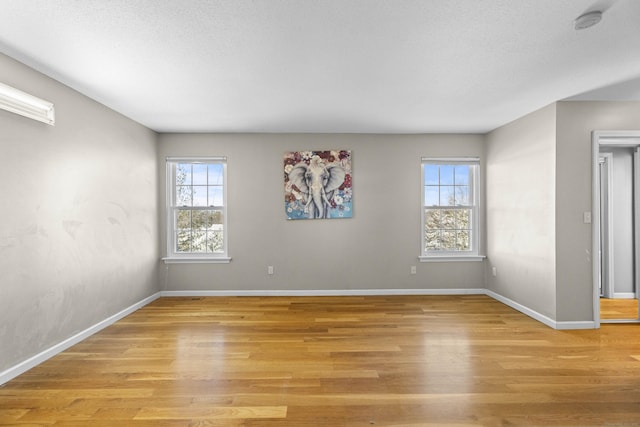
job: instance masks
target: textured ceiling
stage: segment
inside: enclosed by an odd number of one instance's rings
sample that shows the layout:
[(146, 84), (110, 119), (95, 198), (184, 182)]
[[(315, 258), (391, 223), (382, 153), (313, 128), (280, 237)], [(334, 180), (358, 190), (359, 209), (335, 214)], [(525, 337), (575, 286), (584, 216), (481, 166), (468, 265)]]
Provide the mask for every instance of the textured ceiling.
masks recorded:
[[(640, 99), (640, 0), (175, 0), (0, 0), (0, 51), (68, 85), (119, 112), (159, 132), (320, 132), (395, 133), (486, 132), (553, 102), (571, 97), (578, 99)], [(594, 9), (605, 10), (601, 23), (589, 29), (575, 32), (572, 21), (581, 14)], [(613, 84), (614, 92), (602, 89)]]

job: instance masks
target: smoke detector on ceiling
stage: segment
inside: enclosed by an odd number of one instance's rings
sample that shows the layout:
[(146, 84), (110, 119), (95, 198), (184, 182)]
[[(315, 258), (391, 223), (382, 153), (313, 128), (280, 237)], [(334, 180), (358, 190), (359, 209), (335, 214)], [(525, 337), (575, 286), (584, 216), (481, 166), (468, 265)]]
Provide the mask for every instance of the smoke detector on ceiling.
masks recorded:
[(575, 19), (575, 27), (574, 25), (575, 30), (581, 30), (592, 27), (601, 21), (603, 13), (600, 11), (593, 11), (584, 14)]

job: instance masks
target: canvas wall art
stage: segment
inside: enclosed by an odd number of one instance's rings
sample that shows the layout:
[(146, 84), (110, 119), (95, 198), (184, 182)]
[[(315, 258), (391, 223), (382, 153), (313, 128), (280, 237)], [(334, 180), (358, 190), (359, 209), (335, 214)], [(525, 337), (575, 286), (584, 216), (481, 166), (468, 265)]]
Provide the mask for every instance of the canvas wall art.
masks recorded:
[(301, 219), (318, 219), (351, 218), (353, 214), (352, 203), (353, 194), (352, 187), (352, 163), (350, 150), (330, 150), (326, 151), (299, 151), (284, 153), (285, 211), (288, 219), (296, 220)]

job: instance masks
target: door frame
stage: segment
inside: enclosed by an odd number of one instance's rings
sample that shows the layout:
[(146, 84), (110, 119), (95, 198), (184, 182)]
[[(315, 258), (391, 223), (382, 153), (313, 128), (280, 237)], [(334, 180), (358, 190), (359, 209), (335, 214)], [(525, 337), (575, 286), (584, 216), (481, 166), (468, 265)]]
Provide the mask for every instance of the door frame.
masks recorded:
[[(600, 179), (599, 192), (600, 202), (598, 212), (600, 216), (604, 210), (606, 213), (606, 218), (599, 217), (599, 236), (601, 244), (598, 249), (599, 253), (601, 273), (597, 276), (600, 280), (606, 277), (606, 282), (601, 282), (599, 287), (601, 288), (601, 296), (611, 298), (615, 293), (615, 284), (613, 275), (614, 257), (614, 241), (613, 243), (614, 235), (612, 231), (612, 223), (613, 201), (612, 197), (613, 191), (613, 154), (609, 152), (603, 153), (599, 152), (599, 165), (606, 164), (606, 169), (599, 168), (598, 178)], [(603, 189), (605, 189), (607, 196), (606, 204), (603, 204), (601, 198)], [(606, 186), (602, 184), (603, 172), (607, 175)], [(606, 267), (606, 272), (601, 271), (604, 264)], [(605, 159), (601, 163), (600, 159)], [(605, 227), (601, 226), (605, 223)], [(603, 236), (606, 240), (602, 240)]]
[[(635, 147), (640, 147), (640, 131), (610, 130), (597, 130), (592, 132), (592, 253), (592, 265), (593, 305), (594, 327), (599, 328), (601, 324), (600, 311), (600, 287), (601, 263), (598, 254), (600, 250), (600, 189), (599, 168), (600, 146)], [(640, 250), (635, 250), (635, 257), (635, 277), (636, 287), (635, 285), (636, 297), (640, 295), (638, 287), (640, 272)], [(636, 208), (634, 214), (634, 223), (639, 225), (635, 230), (635, 246), (640, 245), (639, 235), (640, 223), (640, 209)], [(638, 183), (640, 171), (634, 171), (634, 184)], [(640, 323), (640, 319), (618, 321), (622, 323)], [(636, 185), (635, 194), (636, 198), (640, 193)]]

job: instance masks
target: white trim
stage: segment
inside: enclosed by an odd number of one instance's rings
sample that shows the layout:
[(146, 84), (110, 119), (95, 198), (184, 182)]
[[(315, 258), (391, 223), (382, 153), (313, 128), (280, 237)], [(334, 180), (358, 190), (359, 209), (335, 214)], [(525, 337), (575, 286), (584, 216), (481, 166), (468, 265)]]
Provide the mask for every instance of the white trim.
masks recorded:
[(485, 289), (477, 288), (459, 289), (347, 289), (325, 290), (195, 290), (173, 291), (160, 291), (160, 297), (195, 297), (200, 296), (205, 297), (228, 296), (368, 296), (407, 295), (485, 295)]
[(45, 361), (87, 338), (150, 303), (160, 297), (160, 293), (156, 293), (148, 297), (78, 333), (14, 366), (0, 373), (0, 385), (5, 383)]
[(597, 329), (595, 321), (555, 321), (556, 326), (555, 329), (558, 330), (576, 330), (593, 329)]
[(172, 157), (170, 156), (165, 158), (167, 162), (186, 162), (197, 163), (220, 162), (226, 162), (228, 157), (224, 156), (205, 156), (187, 157), (181, 156), (183, 157)]
[(445, 256), (432, 255), (428, 256), (419, 256), (418, 258), (420, 262), (480, 262), (484, 260), (487, 256), (479, 255), (455, 255)]
[(422, 157), (421, 159), (422, 163), (438, 164), (443, 163), (469, 164), (470, 165), (476, 164), (480, 162), (480, 157)]
[(193, 263), (216, 263), (220, 264), (225, 263), (230, 263), (232, 258), (228, 257), (181, 257), (166, 257), (161, 260), (166, 264), (175, 264), (186, 263), (184, 264)]
[[(607, 238), (605, 242), (600, 241), (601, 243), (598, 249), (598, 257), (602, 265), (603, 261), (602, 257), (605, 254), (600, 253), (602, 244), (606, 244), (607, 266), (607, 282), (606, 287), (601, 284), (602, 292), (602, 296), (610, 298), (614, 291), (615, 283), (613, 274), (614, 270), (614, 236), (612, 224), (613, 204), (613, 153), (609, 152), (601, 153), (598, 149), (599, 153), (598, 163), (600, 166), (600, 159), (604, 159), (604, 164), (606, 164), (607, 182), (607, 224), (606, 228)], [(599, 186), (599, 196), (601, 196), (602, 184), (601, 167), (598, 168)], [(600, 238), (603, 230), (599, 228), (599, 236)], [(599, 208), (598, 212), (601, 213)]]
[(485, 294), (506, 305), (554, 329), (558, 330), (581, 329), (597, 329), (595, 322), (591, 321), (557, 321), (552, 319), (547, 316), (529, 308), (508, 298), (494, 292), (490, 290), (486, 290)]
[(556, 321), (550, 318), (549, 317), (527, 307), (508, 298), (494, 292), (490, 290), (486, 290), (486, 295), (491, 297), (500, 302), (524, 314), (552, 328), (556, 329)]
[(600, 183), (598, 177), (600, 146), (640, 146), (640, 131), (636, 130), (634, 131), (616, 130), (606, 131), (594, 130), (591, 135), (592, 143), (592, 250), (591, 254), (592, 262), (593, 313), (595, 328), (599, 328), (601, 323), (599, 281), (601, 273), (600, 268), (600, 261), (597, 255), (600, 248)]
[(635, 292), (614, 292), (613, 297), (615, 299), (634, 299), (637, 297), (636, 296)]

